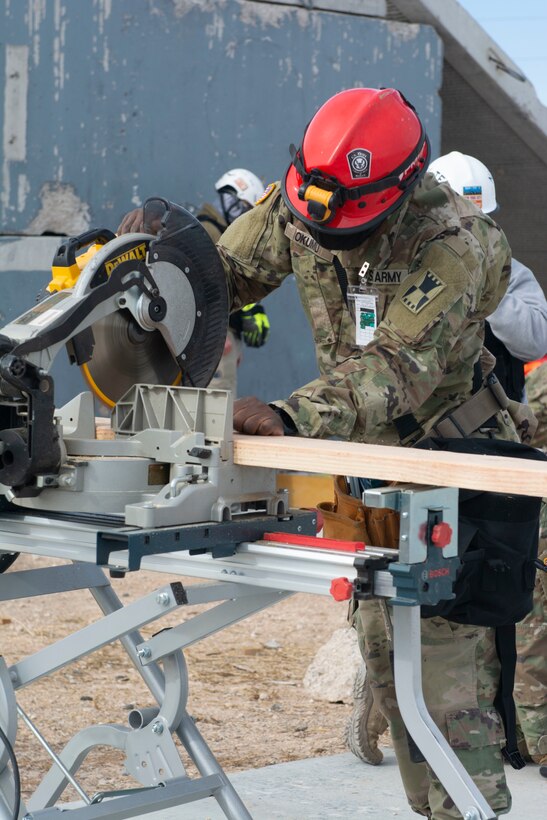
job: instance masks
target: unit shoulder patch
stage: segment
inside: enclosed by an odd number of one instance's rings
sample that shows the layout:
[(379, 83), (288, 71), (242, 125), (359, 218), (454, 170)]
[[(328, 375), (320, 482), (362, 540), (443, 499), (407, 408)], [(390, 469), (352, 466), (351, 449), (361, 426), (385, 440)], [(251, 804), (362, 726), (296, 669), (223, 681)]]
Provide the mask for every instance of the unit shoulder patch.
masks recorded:
[(418, 314), (424, 308), (444, 290), (446, 286), (439, 276), (428, 269), (423, 275), (402, 294), (401, 301), (405, 307), (414, 314)]
[(275, 189), (276, 185), (275, 183), (270, 183), (259, 197), (254, 204), (256, 205), (260, 204), (266, 200), (272, 193)]

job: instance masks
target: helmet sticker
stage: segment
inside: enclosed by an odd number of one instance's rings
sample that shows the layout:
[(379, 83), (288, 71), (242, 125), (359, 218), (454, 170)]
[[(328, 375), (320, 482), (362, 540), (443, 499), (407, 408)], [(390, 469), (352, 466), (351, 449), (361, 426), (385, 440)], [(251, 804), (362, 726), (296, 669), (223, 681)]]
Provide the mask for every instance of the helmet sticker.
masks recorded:
[(412, 313), (417, 314), (444, 290), (446, 286), (444, 282), (435, 274), (431, 270), (427, 270), (415, 283), (408, 288), (402, 296), (401, 301)]
[(368, 149), (358, 148), (351, 151), (346, 155), (351, 175), (353, 179), (370, 178), (371, 166), (371, 153)]
[(478, 185), (474, 186), (463, 186), (463, 196), (467, 199), (474, 203), (479, 209), (482, 209), (483, 202), (482, 187), (483, 186)]
[(244, 192), (249, 187), (247, 183), (243, 178), (239, 177), (234, 180), (235, 184), (240, 191)]

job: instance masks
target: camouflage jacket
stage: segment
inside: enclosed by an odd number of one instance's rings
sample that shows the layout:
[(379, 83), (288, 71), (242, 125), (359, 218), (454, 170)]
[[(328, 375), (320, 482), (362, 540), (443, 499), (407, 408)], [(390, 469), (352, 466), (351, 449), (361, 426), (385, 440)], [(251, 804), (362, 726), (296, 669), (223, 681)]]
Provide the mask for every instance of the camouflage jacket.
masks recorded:
[(538, 421), (538, 427), (533, 439), (533, 445), (547, 450), (547, 360), (533, 370), (526, 376), (525, 385), (526, 393), (528, 401)]
[(213, 242), (217, 243), (227, 226), (227, 224), (224, 218), (214, 206), (208, 203), (204, 203), (196, 216), (206, 230)]
[[(233, 223), (217, 244), (226, 270), (233, 308), (262, 299), (294, 272), (302, 302), (313, 331), (320, 377), (294, 392), (287, 400), (274, 402), (290, 415), (301, 435), (390, 444), (400, 443), (393, 420), (411, 411), (425, 429), (471, 396), (474, 365), (481, 355), (484, 333), (484, 319), (494, 311), (507, 288), (511, 261), (510, 250), (504, 234), (496, 223), (451, 189), (428, 174), (407, 201), (388, 218), (374, 234), (356, 249), (336, 252), (351, 285), (357, 285), (363, 262), (369, 262), (367, 282), (378, 290), (378, 326), (371, 342), (362, 348), (355, 344), (355, 323), (345, 303), (330, 252), (320, 247), (283, 203), (278, 183), (269, 187), (256, 206)], [(503, 420), (511, 427), (507, 414), (503, 414)]]

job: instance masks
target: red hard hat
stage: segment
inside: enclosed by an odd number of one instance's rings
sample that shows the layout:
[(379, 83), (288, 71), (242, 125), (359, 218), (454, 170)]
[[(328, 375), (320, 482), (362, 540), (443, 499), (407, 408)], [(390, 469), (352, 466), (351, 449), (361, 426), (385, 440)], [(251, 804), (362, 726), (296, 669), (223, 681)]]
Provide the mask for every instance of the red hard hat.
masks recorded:
[(291, 147), (292, 162), (282, 183), (283, 197), (291, 212), (307, 225), (329, 234), (350, 234), (376, 227), (404, 201), (426, 171), (430, 156), (430, 146), (421, 122), (411, 104), (395, 89), (354, 88), (335, 94), (318, 110), (307, 127), (301, 148)]

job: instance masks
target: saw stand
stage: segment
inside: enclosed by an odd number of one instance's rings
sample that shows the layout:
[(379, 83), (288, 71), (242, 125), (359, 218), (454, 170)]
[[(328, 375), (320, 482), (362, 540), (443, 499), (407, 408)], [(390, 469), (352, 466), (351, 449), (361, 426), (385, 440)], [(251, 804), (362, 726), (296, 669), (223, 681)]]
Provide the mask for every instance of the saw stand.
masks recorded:
[[(392, 613), (395, 685), (401, 713), (412, 738), (455, 802), (465, 820), (489, 820), (496, 817), (426, 711), (421, 686), (420, 605), (449, 598), (457, 566), (457, 490), (409, 485), (366, 491), (366, 504), (399, 509), (401, 516), (400, 550), (367, 547), (365, 551), (319, 548), (320, 539), (276, 533), (268, 540), (241, 542), (232, 556), (214, 558), (210, 553), (192, 554), (183, 551), (137, 556), (143, 569), (213, 581), (185, 586), (177, 580), (124, 607), (97, 562), (97, 529), (96, 525), (24, 512), (0, 512), (0, 550), (67, 559), (63, 565), (0, 575), (0, 601), (49, 595), (68, 590), (90, 589), (104, 617), (10, 666), (0, 657), (0, 725), (15, 749), (18, 718), (27, 724), (52, 757), (52, 766), (34, 793), (14, 816), (17, 788), (6, 746), (0, 744), (0, 820), (57, 820), (61, 815), (81, 820), (131, 818), (213, 796), (228, 819), (247, 820), (252, 818), (186, 710), (188, 681), (183, 649), (297, 592), (333, 595), (336, 599), (380, 597), (388, 602)], [(151, 692), (151, 703), (129, 713), (129, 725), (93, 725), (75, 734), (58, 756), (16, 703), (16, 691), (118, 639)], [(100, 744), (124, 751), (126, 771), (140, 784), (137, 788), (87, 795), (74, 778), (87, 753)], [(144, 641), (138, 629), (186, 606), (217, 602), (214, 607)], [(121, 549), (109, 554), (108, 569), (121, 573), (133, 562), (129, 549)], [(172, 736), (177, 735), (200, 774), (195, 778), (188, 776)], [(57, 802), (70, 782), (84, 801), (76, 805)]]

